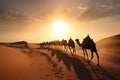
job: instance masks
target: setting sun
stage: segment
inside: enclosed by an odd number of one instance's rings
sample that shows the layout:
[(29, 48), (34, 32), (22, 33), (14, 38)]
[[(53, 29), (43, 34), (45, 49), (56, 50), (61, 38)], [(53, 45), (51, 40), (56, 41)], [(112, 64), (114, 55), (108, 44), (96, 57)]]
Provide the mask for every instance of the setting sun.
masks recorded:
[(62, 38), (67, 39), (71, 36), (73, 36), (74, 33), (75, 35), (75, 31), (73, 27), (77, 25), (75, 22), (76, 21), (71, 21), (65, 18), (61, 18), (57, 19), (53, 18), (52, 21), (51, 21), (49, 26), (51, 26), (51, 29), (49, 30), (50, 32), (49, 36), (50, 34), (52, 38), (53, 37), (56, 39), (64, 39)]
[(62, 20), (55, 20), (57, 21), (53, 22), (53, 25), (55, 33), (61, 35), (66, 32), (68, 24), (67, 26), (67, 22), (66, 22)]

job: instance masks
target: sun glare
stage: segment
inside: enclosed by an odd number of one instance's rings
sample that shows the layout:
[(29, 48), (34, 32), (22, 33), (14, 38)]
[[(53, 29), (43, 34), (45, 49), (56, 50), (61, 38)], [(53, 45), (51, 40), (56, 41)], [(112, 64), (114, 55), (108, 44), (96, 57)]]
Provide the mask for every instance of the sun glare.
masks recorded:
[(67, 25), (67, 23), (66, 22), (61, 20), (56, 20), (58, 21), (55, 21), (53, 25), (54, 27), (54, 31), (58, 34), (60, 34), (65, 33)]
[(71, 22), (67, 19), (63, 19), (65, 18), (61, 19), (53, 19), (50, 26), (51, 26), (51, 31), (50, 29), (52, 37), (56, 38), (57, 39), (61, 39), (66, 38), (72, 34), (70, 33), (73, 33), (72, 29), (73, 31), (72, 26), (74, 25), (70, 23), (73, 23)]

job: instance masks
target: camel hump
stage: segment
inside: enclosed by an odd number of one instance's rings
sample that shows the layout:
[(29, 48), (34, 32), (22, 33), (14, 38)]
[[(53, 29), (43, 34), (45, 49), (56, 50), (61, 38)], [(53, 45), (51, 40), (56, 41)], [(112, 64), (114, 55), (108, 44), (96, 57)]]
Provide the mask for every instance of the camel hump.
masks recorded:
[(74, 45), (74, 41), (70, 38), (68, 42), (69, 45)]
[(84, 38), (83, 43), (86, 44), (94, 44), (93, 38), (92, 40), (91, 38), (88, 34), (88, 36)]
[(89, 35), (85, 38), (84, 37), (84, 42), (86, 42), (86, 43), (92, 40)]
[(73, 43), (74, 42), (70, 37), (69, 42), (69, 43)]

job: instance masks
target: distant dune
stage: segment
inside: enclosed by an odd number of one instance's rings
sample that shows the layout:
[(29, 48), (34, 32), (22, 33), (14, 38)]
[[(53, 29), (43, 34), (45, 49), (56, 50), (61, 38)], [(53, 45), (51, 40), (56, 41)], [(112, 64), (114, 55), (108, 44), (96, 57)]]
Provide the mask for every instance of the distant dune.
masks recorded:
[(8, 43), (9, 46), (14, 47), (23, 48), (27, 48), (28, 47), (28, 43), (25, 41), (18, 41), (16, 42)]
[(20, 41), (11, 43), (12, 44), (23, 44), (28, 42), (25, 41)]
[(119, 77), (120, 71), (120, 34), (117, 34), (119, 35), (115, 35), (110, 37), (105, 38), (101, 40), (96, 43), (97, 47), (100, 57), (100, 62), (101, 64), (106, 70), (107, 71), (114, 77), (118, 80), (120, 80), (120, 75)]

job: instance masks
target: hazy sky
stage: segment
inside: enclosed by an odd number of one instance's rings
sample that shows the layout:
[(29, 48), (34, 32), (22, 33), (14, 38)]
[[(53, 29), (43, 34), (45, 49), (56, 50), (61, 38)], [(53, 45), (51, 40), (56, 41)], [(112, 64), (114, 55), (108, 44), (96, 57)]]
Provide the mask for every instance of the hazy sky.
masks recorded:
[[(117, 34), (120, 34), (120, 0), (0, 0), (0, 42), (3, 41), (14, 41), (25, 40), (29, 42), (34, 42), (49, 41), (58, 39), (62, 40), (63, 38), (68, 39), (71, 37), (74, 39), (77, 38), (81, 39), (81, 40), (89, 33), (92, 38), (96, 41), (97, 41), (105, 37)], [(62, 33), (60, 34), (56, 32), (52, 24), (53, 23), (58, 20), (61, 20), (68, 24), (66, 27), (66, 30)]]

